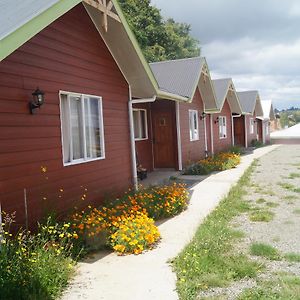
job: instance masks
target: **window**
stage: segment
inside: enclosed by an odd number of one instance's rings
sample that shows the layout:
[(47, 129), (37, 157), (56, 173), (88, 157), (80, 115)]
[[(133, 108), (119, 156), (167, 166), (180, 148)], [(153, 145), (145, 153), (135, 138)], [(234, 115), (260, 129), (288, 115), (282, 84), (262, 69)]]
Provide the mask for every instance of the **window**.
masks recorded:
[(252, 118), (250, 118), (250, 134), (254, 134), (254, 119)]
[(103, 114), (102, 111), (102, 101), (101, 97), (65, 92), (60, 92), (61, 108), (62, 137), (63, 153), (63, 159), (64, 165), (76, 164), (105, 158), (104, 147)]
[(222, 139), (227, 138), (227, 126), (226, 117), (224, 116), (219, 116), (218, 121), (219, 119), (219, 138)]
[(144, 140), (148, 139), (147, 120), (147, 111), (143, 109), (133, 109), (133, 114), (134, 130), (135, 140), (137, 141)]
[(190, 140), (192, 141), (199, 140), (199, 134), (198, 117), (198, 111), (194, 110), (189, 110), (189, 120), (190, 136)]

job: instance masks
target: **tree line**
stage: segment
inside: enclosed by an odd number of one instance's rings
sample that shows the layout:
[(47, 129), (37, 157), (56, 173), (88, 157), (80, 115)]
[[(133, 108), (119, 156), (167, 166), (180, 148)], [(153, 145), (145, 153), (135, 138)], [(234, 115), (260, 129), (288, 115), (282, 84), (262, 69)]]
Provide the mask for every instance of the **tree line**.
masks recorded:
[(184, 23), (177, 23), (173, 18), (165, 19), (163, 18), (159, 9), (151, 5), (151, 0), (119, 0), (120, 5), (127, 20), (136, 37), (139, 44), (148, 62), (152, 62), (185, 58), (194, 57), (200, 55), (199, 41), (191, 36), (191, 25)]

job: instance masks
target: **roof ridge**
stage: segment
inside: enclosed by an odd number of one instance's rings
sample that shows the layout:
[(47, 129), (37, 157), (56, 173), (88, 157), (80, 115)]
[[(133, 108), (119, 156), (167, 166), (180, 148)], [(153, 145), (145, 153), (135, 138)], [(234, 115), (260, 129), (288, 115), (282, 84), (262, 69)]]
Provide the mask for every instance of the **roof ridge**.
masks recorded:
[(201, 56), (197, 56), (195, 57), (185, 58), (170, 60), (161, 61), (149, 63), (150, 65), (163, 63), (172, 62), (182, 61), (186, 60), (199, 59), (203, 59), (205, 58)]
[(227, 80), (231, 80), (232, 82), (232, 78), (228, 78), (230, 77), (226, 78), (222, 78), (216, 79), (212, 79), (212, 81), (219, 81), (223, 80), (223, 81)]

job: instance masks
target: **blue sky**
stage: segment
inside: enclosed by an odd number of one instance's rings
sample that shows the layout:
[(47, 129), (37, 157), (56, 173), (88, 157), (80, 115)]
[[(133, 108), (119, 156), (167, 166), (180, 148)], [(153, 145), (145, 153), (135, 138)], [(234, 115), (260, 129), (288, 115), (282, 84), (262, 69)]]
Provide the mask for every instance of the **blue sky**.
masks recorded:
[(280, 109), (292, 106), (300, 106), (300, 0), (253, 0), (249, 1), (237, 0), (185, 0), (184, 2), (167, 0), (152, 0), (152, 4), (161, 10), (163, 17), (172, 17), (177, 21), (192, 24), (192, 35), (200, 41), (201, 53), (207, 59), (213, 78), (232, 77), (237, 90), (250, 90), (255, 89), (259, 90), (262, 100), (272, 100), (275, 106)]

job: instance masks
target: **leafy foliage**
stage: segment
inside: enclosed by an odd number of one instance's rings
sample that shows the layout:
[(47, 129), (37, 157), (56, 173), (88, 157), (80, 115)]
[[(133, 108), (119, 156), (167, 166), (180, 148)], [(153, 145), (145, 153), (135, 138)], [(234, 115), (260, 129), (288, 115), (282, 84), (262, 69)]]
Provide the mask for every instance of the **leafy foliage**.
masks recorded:
[(8, 300), (13, 299), (46, 299), (56, 299), (61, 293), (63, 289), (67, 284), (69, 279), (73, 273), (73, 267), (75, 263), (73, 258), (78, 255), (74, 249), (74, 244), (79, 236), (71, 229), (69, 223), (60, 224), (49, 218), (45, 224), (39, 224), (37, 233), (34, 234), (29, 231), (21, 230), (15, 235), (10, 232), (10, 226), (14, 219), (3, 213), (4, 219), (4, 223), (2, 224), (4, 231), (0, 233), (0, 289), (1, 293), (0, 298)]
[(232, 152), (221, 152), (213, 157), (209, 157), (205, 159), (203, 159), (189, 166), (184, 170), (184, 174), (187, 175), (206, 175), (214, 171), (222, 171), (234, 168), (239, 164), (240, 164), (241, 159), (239, 154), (236, 154)]
[(287, 109), (289, 110), (284, 110), (280, 112), (280, 121), (282, 128), (285, 128), (286, 126), (290, 127), (295, 125), (298, 123), (300, 123), (300, 109), (291, 107), (293, 108)]
[(190, 25), (176, 22), (172, 19), (164, 20), (159, 9), (151, 5), (151, 0), (119, 0), (119, 2), (130, 26), (133, 31), (146, 58), (150, 62), (169, 60), (183, 58), (194, 57), (200, 54), (199, 42), (190, 35), (191, 29)]

